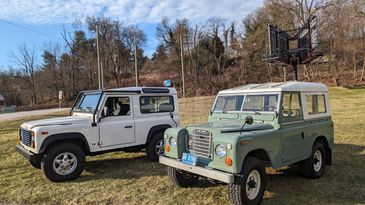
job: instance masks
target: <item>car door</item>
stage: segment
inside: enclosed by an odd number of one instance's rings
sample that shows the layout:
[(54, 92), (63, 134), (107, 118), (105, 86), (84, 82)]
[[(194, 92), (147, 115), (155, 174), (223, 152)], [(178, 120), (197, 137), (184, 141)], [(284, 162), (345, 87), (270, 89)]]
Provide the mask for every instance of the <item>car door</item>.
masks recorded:
[(116, 96), (110, 95), (112, 96), (106, 96), (104, 103), (102, 107), (102, 117), (99, 123), (99, 127), (100, 147), (117, 146), (122, 147), (123, 144), (129, 144), (135, 142), (135, 134), (133, 112), (132, 100), (131, 96), (126, 95), (120, 96), (121, 95)]
[(301, 98), (299, 92), (284, 92), (282, 96), (282, 101), (280, 115), (280, 128), (281, 134), (282, 148), (281, 157), (283, 162), (291, 161), (292, 160), (298, 159), (303, 155), (305, 147), (305, 138), (304, 134), (305, 122), (303, 116), (303, 111)]

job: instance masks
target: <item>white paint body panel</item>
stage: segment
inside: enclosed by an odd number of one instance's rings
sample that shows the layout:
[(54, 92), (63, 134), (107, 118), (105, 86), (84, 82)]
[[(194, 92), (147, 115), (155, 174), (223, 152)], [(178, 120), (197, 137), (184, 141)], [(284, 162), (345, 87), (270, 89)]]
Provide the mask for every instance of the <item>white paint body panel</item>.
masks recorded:
[[(87, 142), (91, 152), (96, 152), (141, 145), (146, 144), (149, 131), (152, 127), (160, 125), (168, 125), (172, 127), (179, 126), (179, 114), (177, 93), (174, 88), (168, 88), (170, 93), (143, 93), (142, 90), (145, 87), (130, 87), (124, 88), (110, 89), (101, 96), (100, 102), (97, 108), (95, 117), (96, 121), (96, 126), (92, 126), (93, 118), (93, 114), (76, 112), (72, 114), (72, 116), (53, 118), (43, 120), (31, 121), (23, 123), (21, 128), (35, 132), (35, 148), (27, 146), (21, 143), (24, 148), (36, 154), (39, 153), (41, 145), (46, 138), (56, 134), (69, 133), (79, 133), (85, 136)], [(142, 114), (140, 110), (140, 96), (172, 96), (174, 101), (174, 110), (172, 113), (177, 124), (171, 119), (169, 112)], [(126, 96), (130, 98), (130, 107), (131, 113), (127, 116), (114, 116), (101, 118), (102, 109), (108, 96), (124, 97)], [(142, 93), (134, 93), (132, 92), (120, 93), (124, 91), (134, 91), (139, 89)], [(45, 135), (40, 134), (45, 131), (49, 133)]]

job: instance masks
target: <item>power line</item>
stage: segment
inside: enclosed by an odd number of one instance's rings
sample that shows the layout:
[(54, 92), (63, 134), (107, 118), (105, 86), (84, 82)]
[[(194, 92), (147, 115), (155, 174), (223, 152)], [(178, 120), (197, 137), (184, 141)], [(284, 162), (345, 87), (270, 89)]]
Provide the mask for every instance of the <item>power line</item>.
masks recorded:
[(1, 21), (10, 25), (11, 25), (21, 28), (25, 30), (30, 31), (34, 33), (38, 33), (37, 34), (45, 36), (56, 39), (61, 39), (58, 37), (54, 36), (38, 31), (24, 26), (8, 21), (0, 18), (0, 22)]

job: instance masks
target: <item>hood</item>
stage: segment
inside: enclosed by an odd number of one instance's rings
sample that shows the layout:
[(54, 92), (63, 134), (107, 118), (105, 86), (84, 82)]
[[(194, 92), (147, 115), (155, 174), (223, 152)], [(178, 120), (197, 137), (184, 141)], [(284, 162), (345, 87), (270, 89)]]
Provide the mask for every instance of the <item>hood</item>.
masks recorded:
[(45, 119), (43, 120), (29, 121), (22, 124), (22, 127), (29, 129), (36, 127), (45, 126), (64, 125), (68, 125), (81, 124), (90, 123), (91, 119), (91, 117), (82, 116), (68, 116), (66, 117), (61, 117)]
[[(239, 132), (241, 131), (242, 125), (243, 124), (232, 124), (232, 122), (228, 123), (224, 123), (220, 122), (219, 123), (213, 122), (209, 122), (211, 123), (206, 123), (194, 126), (191, 126), (191, 128), (210, 129), (215, 129), (219, 131), (220, 133)], [(273, 126), (269, 124), (265, 124), (253, 123), (254, 124), (248, 125), (248, 124), (243, 127), (242, 132), (256, 131), (261, 130), (273, 129), (274, 128)]]

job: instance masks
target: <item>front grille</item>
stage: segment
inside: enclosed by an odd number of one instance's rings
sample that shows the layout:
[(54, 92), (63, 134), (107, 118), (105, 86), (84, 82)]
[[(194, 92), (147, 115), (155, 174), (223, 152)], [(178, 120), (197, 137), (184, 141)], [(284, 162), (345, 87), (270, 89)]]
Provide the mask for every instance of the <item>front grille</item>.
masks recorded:
[(191, 151), (198, 156), (208, 158), (212, 157), (211, 156), (211, 147), (212, 137), (210, 132), (206, 130), (195, 129), (192, 134), (189, 135), (191, 142), (189, 149)]
[(32, 135), (31, 131), (26, 130), (22, 128), (20, 130), (20, 134), (21, 142), (26, 145), (29, 146), (31, 146), (31, 141)]

